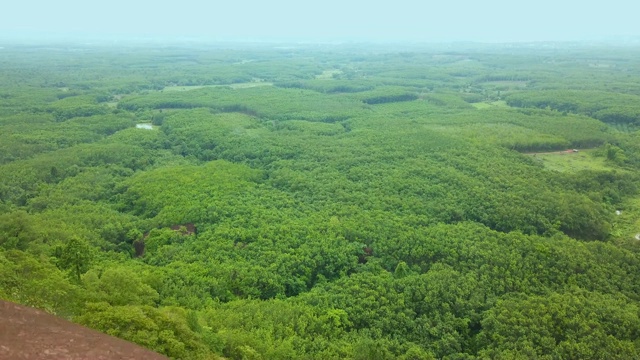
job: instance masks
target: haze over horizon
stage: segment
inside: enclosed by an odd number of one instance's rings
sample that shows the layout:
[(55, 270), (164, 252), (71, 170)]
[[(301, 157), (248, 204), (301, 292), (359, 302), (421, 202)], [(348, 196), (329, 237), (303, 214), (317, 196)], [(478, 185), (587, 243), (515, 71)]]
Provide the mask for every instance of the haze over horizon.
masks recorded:
[(496, 42), (575, 41), (619, 37), (640, 37), (640, 28), (634, 18), (640, 6), (627, 1), (590, 2), (541, 0), (535, 3), (531, 1), (516, 4), (505, 0), (489, 0), (484, 2), (460, 1), (447, 3), (427, 4), (403, 0), (382, 4), (358, 0), (347, 2), (328, 0), (321, 2), (303, 3), (290, 0), (276, 0), (269, 2), (246, 0), (214, 5), (198, 0), (188, 0), (166, 4), (143, 0), (135, 2), (120, 0), (90, 4), (79, 0), (61, 0), (53, 3), (40, 0), (26, 0), (6, 5), (0, 17), (0, 34), (4, 37), (27, 34), (114, 37), (194, 37), (211, 40), (265, 41), (270, 40), (315, 41), (378, 41), (435, 42), (458, 41)]

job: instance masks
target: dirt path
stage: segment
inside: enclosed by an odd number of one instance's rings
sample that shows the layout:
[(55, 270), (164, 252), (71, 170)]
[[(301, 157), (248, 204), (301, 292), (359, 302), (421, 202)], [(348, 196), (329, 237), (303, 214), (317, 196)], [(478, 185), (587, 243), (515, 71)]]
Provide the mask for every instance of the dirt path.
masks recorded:
[(42, 360), (46, 359), (81, 360), (89, 359), (96, 360), (126, 360), (130, 359), (161, 360), (167, 360), (168, 358), (134, 344), (67, 321), (39, 310), (0, 300), (0, 359), (23, 360)]

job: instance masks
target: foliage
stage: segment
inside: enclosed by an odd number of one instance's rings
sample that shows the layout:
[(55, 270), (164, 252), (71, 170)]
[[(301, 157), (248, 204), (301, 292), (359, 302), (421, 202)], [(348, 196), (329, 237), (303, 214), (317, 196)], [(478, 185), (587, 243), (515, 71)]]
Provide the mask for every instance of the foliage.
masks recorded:
[(543, 297), (535, 296), (527, 297), (519, 296), (499, 301), (494, 308), (488, 311), (483, 323), (483, 329), (479, 337), (481, 342), (486, 348), (478, 354), (483, 357), (498, 358), (531, 357), (549, 359), (558, 358), (625, 359), (638, 357), (638, 350), (634, 344), (638, 336), (639, 322), (637, 305), (624, 298), (620, 298), (578, 290), (560, 294), (554, 293)]
[(82, 274), (86, 272), (90, 267), (91, 255), (91, 249), (88, 243), (77, 237), (73, 237), (68, 240), (64, 246), (56, 249), (58, 260), (58, 267), (69, 270), (79, 282)]
[(78, 323), (92, 327), (108, 334), (126, 339), (148, 348), (167, 355), (173, 358), (188, 359), (202, 359), (211, 358), (207, 355), (208, 350), (202, 342), (199, 335), (189, 328), (183, 311), (175, 311), (170, 308), (158, 309), (147, 306), (126, 305), (122, 306), (111, 306), (105, 303), (93, 303), (88, 305), (88, 312), (76, 319)]
[[(333, 45), (275, 49), (265, 45), (88, 46), (75, 44), (84, 52), (5, 45), (0, 73), (0, 298), (47, 310), (178, 359), (326, 359), (635, 358), (639, 357), (640, 246), (637, 240), (640, 151), (638, 125), (638, 50), (634, 48), (511, 46), (468, 44), (423, 46)], [(138, 123), (153, 124), (152, 130), (135, 128)]]

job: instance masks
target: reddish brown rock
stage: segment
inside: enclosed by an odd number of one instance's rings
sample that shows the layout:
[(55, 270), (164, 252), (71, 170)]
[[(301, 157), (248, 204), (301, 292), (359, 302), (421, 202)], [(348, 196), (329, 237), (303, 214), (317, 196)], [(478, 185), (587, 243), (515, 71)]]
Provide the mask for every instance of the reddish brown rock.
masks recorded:
[(188, 223), (186, 224), (174, 225), (170, 227), (171, 229), (175, 231), (179, 231), (182, 235), (188, 235), (197, 234), (197, 230), (194, 224), (192, 223)]
[(73, 323), (39, 310), (0, 300), (0, 359), (23, 360), (23, 359), (36, 360), (44, 359), (51, 360), (115, 360), (132, 359), (167, 360), (168, 358), (134, 344), (99, 332)]

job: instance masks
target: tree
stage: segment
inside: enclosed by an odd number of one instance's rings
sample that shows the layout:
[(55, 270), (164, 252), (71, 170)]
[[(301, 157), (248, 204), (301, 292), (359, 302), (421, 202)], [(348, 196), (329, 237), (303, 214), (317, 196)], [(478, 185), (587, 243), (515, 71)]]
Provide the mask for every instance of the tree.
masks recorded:
[(79, 282), (82, 274), (89, 270), (90, 264), (93, 257), (93, 250), (86, 240), (75, 236), (73, 236), (67, 243), (65, 246), (56, 248), (56, 254), (58, 258), (57, 264), (59, 268), (69, 270)]

